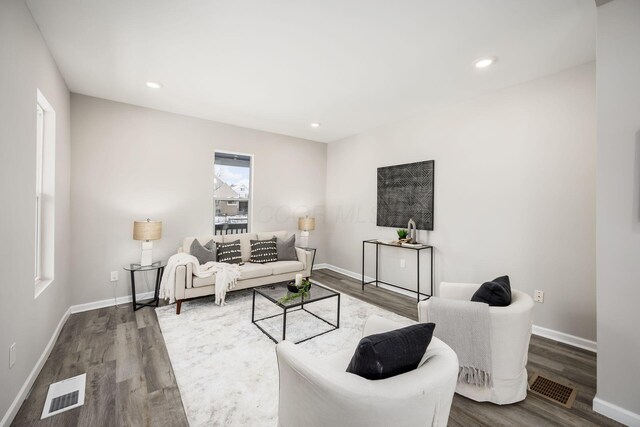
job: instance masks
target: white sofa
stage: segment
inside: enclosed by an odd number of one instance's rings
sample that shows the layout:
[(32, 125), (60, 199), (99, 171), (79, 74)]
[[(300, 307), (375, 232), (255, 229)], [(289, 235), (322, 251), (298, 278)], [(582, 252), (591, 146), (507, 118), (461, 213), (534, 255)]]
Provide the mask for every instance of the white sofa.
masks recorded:
[[(276, 347), (279, 370), (279, 427), (323, 427), (327, 426), (374, 427), (447, 426), (459, 368), (457, 356), (450, 347), (434, 337), (425, 353), (426, 361), (415, 370), (386, 379), (373, 381), (345, 372), (357, 344), (328, 358), (317, 358), (290, 341), (282, 341)], [(384, 332), (406, 326), (377, 316), (371, 316), (365, 324), (363, 336)]]
[[(313, 253), (296, 247), (297, 260), (272, 262), (263, 264), (249, 262), (250, 254), (250, 240), (268, 240), (275, 236), (282, 239), (289, 237), (286, 231), (217, 235), (190, 237), (184, 238), (180, 252), (189, 253), (191, 245), (196, 238), (203, 246), (211, 240), (217, 243), (231, 242), (239, 239), (241, 248), (241, 256), (244, 263), (240, 268), (241, 276), (234, 290), (238, 290), (268, 284), (294, 279), (296, 274), (301, 274), (305, 277), (311, 276)], [(214, 294), (215, 284), (215, 275), (205, 278), (194, 277), (191, 265), (177, 267), (175, 285), (176, 313), (180, 314), (182, 301)]]
[[(517, 290), (512, 290), (512, 301), (510, 305), (505, 307), (490, 307), (490, 338), (492, 354), (492, 369), (493, 383), (492, 387), (479, 387), (462, 383), (457, 384), (456, 393), (479, 402), (488, 401), (499, 405), (514, 403), (525, 399), (528, 387), (528, 380), (526, 367), (532, 326), (534, 304), (532, 298), (527, 294)], [(477, 284), (441, 282), (438, 297), (470, 301), (473, 295), (481, 285)], [(429, 300), (419, 302), (418, 309), (419, 320), (423, 321), (428, 318)], [(464, 329), (464, 324), (459, 326)]]

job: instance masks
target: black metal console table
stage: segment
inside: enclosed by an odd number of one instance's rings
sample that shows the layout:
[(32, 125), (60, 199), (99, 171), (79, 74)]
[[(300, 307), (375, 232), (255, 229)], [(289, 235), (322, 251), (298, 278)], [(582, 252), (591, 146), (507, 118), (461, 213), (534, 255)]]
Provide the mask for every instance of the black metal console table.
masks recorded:
[[(366, 285), (375, 283), (376, 287), (380, 283), (415, 293), (417, 301), (420, 301), (420, 296), (425, 296), (425, 300), (433, 296), (434, 273), (433, 266), (434, 255), (433, 252), (433, 246), (428, 245), (424, 245), (416, 247), (408, 246), (403, 246), (399, 244), (387, 243), (375, 239), (365, 240), (364, 239), (362, 249), (362, 290), (364, 291)], [(416, 253), (416, 290), (409, 289), (395, 284), (380, 280), (379, 279), (379, 256), (380, 246), (385, 246), (394, 247), (402, 249), (414, 250)], [(420, 252), (429, 248), (431, 261), (430, 268), (430, 294), (420, 292)], [(365, 281), (365, 250), (366, 244), (370, 244), (375, 245), (376, 254), (375, 279), (370, 281)]]

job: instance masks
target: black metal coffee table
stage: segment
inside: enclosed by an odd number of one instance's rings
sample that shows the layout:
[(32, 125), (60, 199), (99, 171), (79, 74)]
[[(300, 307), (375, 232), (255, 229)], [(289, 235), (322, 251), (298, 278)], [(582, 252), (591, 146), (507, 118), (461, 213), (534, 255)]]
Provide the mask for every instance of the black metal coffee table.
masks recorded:
[[(260, 325), (259, 322), (276, 317), (282, 316), (282, 340), (286, 340), (287, 320), (287, 314), (295, 311), (302, 310), (333, 327), (330, 329), (295, 342), (297, 344), (327, 333), (339, 328), (340, 316), (340, 293), (320, 285), (313, 283), (307, 295), (288, 301), (281, 300), (291, 294), (287, 288), (287, 281), (275, 284), (258, 287), (253, 289), (252, 314), (251, 322), (273, 341), (277, 343), (279, 341)], [(306, 309), (306, 307), (313, 303), (324, 300), (336, 297), (336, 324), (333, 323)], [(265, 298), (276, 306), (282, 309), (281, 313), (255, 319), (256, 296)]]

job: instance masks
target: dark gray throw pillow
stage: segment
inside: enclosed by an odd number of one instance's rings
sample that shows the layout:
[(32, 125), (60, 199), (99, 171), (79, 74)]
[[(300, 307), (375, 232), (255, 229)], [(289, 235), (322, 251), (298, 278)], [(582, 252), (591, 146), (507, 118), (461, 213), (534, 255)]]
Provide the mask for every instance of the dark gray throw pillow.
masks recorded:
[(238, 264), (242, 263), (241, 253), (240, 246), (240, 239), (232, 242), (220, 243), (217, 244), (217, 258), (218, 262), (222, 262), (234, 264)]
[(266, 240), (250, 240), (250, 249), (251, 247), (250, 260), (248, 260), (252, 263), (261, 263), (274, 262), (278, 261), (276, 245), (276, 241), (274, 237), (273, 239)]
[(435, 327), (435, 323), (421, 323), (384, 333), (363, 337), (360, 341), (346, 371), (360, 376), (370, 380), (377, 380), (392, 377), (416, 369), (423, 357), (432, 338)]
[(508, 276), (501, 276), (489, 282), (484, 282), (474, 294), (470, 300), (474, 302), (480, 302), (489, 304), (489, 306), (506, 306), (510, 305), (512, 296), (511, 293), (510, 281)]
[(216, 246), (215, 241), (211, 240), (204, 246), (195, 238), (190, 247), (190, 254), (197, 258), (201, 266), (202, 265), (208, 263), (206, 262), (216, 261)]
[(298, 261), (297, 254), (295, 248), (295, 234), (292, 234), (289, 238), (285, 239), (276, 238), (277, 253), (277, 257), (278, 261)]

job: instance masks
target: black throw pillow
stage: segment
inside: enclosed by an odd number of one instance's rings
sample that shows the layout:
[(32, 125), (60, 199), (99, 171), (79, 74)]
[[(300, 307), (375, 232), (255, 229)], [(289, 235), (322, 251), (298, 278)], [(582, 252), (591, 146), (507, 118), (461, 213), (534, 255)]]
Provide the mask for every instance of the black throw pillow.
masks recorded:
[(223, 262), (233, 264), (238, 264), (242, 263), (241, 253), (240, 240), (234, 240), (236, 241), (221, 243), (217, 244), (217, 258), (218, 262)]
[(511, 302), (511, 290), (509, 276), (501, 276), (492, 281), (483, 283), (480, 287), (474, 294), (470, 300), (474, 302), (480, 302), (489, 304), (489, 306), (508, 306)]
[(360, 376), (370, 380), (377, 380), (392, 377), (416, 369), (421, 361), (432, 338), (435, 325), (434, 323), (421, 323), (384, 333), (363, 337), (360, 341), (346, 371)]
[(248, 260), (252, 263), (263, 263), (274, 262), (278, 261), (277, 252), (276, 239), (275, 237), (269, 240), (250, 240), (250, 249), (251, 247), (250, 260)]

